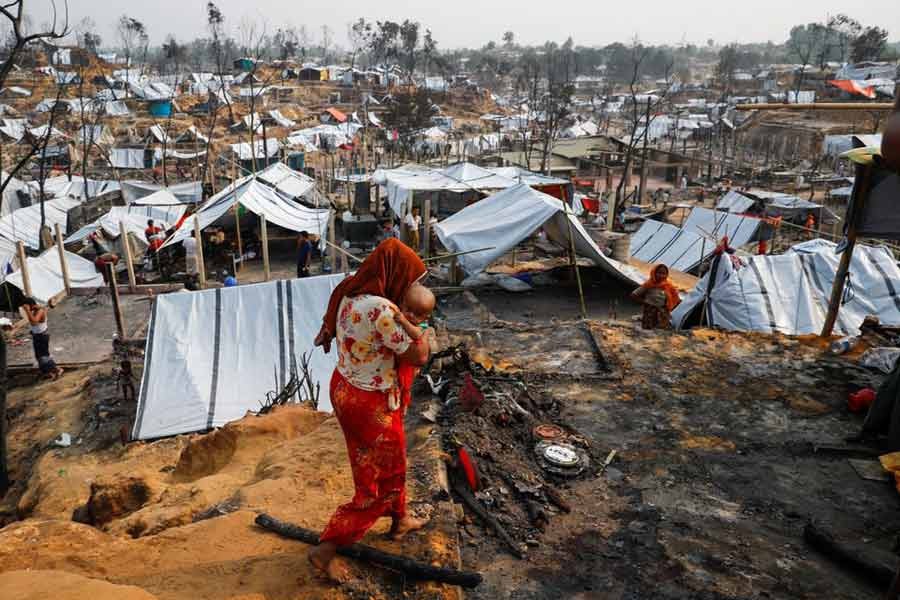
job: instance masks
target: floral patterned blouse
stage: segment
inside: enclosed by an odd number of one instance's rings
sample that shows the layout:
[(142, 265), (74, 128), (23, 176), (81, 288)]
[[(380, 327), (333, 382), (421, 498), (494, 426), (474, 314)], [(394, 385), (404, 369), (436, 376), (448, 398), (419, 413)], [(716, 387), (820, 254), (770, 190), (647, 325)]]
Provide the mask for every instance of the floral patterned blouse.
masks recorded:
[(372, 295), (361, 295), (351, 298), (344, 298), (339, 307), (336, 336), (338, 344), (338, 370), (353, 386), (366, 390), (388, 391), (394, 388), (396, 379), (395, 356), (406, 352), (413, 340), (394, 319), (399, 309), (387, 299)]

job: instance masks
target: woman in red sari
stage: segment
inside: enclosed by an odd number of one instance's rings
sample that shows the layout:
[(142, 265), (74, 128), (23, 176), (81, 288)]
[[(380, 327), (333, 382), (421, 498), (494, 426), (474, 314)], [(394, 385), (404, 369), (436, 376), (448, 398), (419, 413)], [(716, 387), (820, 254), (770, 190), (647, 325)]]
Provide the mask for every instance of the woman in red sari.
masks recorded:
[(310, 550), (309, 558), (314, 566), (336, 581), (345, 581), (348, 577), (347, 567), (336, 559), (337, 548), (360, 540), (380, 517), (392, 517), (391, 534), (396, 538), (423, 526), (425, 522), (409, 516), (406, 511), (406, 445), (403, 427), (404, 400), (408, 401), (410, 390), (401, 388), (397, 364), (423, 365), (429, 357), (428, 335), (413, 340), (395, 320), (398, 310), (415, 319), (422, 317), (409, 309), (416, 294), (410, 291), (426, 273), (426, 267), (414, 251), (396, 239), (388, 239), (380, 244), (352, 276), (345, 279), (332, 293), (322, 327), (315, 342), (328, 352), (334, 338), (338, 343), (338, 365), (333, 373), (330, 388), (331, 402), (345, 437), (355, 488), (353, 499), (336, 510), (320, 537), (320, 544)]

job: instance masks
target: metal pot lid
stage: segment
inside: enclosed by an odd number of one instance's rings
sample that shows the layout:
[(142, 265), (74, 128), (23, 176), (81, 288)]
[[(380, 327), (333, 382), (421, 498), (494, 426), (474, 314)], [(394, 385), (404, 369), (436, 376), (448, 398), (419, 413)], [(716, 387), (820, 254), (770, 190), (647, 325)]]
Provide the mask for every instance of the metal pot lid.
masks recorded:
[(579, 461), (578, 455), (574, 449), (568, 446), (556, 444), (552, 444), (544, 448), (543, 455), (546, 460), (555, 465), (566, 467), (571, 467), (577, 465)]
[(546, 424), (541, 424), (534, 427), (533, 434), (538, 438), (544, 440), (550, 440), (562, 437), (566, 434), (563, 429), (557, 425), (550, 423)]

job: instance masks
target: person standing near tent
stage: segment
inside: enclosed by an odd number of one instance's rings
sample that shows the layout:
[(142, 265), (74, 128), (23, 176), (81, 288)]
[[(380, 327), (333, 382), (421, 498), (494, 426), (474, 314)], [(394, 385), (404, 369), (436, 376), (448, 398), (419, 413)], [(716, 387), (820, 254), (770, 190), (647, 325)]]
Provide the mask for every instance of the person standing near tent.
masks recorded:
[(666, 265), (660, 264), (653, 268), (649, 279), (632, 293), (631, 297), (643, 304), (642, 323), (642, 329), (671, 329), (671, 312), (681, 301), (677, 290), (669, 279), (669, 270)]
[(191, 231), (190, 236), (181, 241), (185, 251), (186, 273), (189, 275), (196, 275), (199, 273), (197, 259), (197, 247), (198, 241), (195, 236), (195, 232)]
[(404, 224), (407, 229), (407, 237), (409, 246), (418, 253), (420, 249), (420, 244), (419, 229), (421, 226), (421, 219), (418, 207), (413, 207), (410, 212), (404, 219)]
[(356, 492), (351, 501), (338, 507), (320, 536), (320, 544), (309, 551), (309, 561), (333, 580), (343, 582), (350, 576), (347, 566), (336, 557), (337, 548), (359, 541), (380, 517), (392, 517), (391, 535), (396, 539), (425, 525), (425, 521), (413, 518), (407, 513), (405, 484), (406, 470), (406, 447), (403, 418), (409, 391), (398, 386), (398, 364), (421, 366), (427, 362), (430, 352), (429, 338), (433, 335), (431, 328), (414, 341), (397, 321), (397, 312), (411, 313), (410, 319), (419, 319), (414, 300), (421, 296), (420, 281), (427, 273), (425, 265), (415, 252), (398, 240), (390, 239), (381, 243), (359, 267), (355, 275), (348, 277), (332, 292), (322, 326), (314, 342), (328, 353), (333, 339), (338, 341), (338, 364), (332, 375), (330, 391), (332, 405), (345, 437)]
[(807, 215), (805, 223), (805, 228), (807, 231), (807, 235), (808, 239), (812, 239), (814, 236), (814, 231), (816, 223), (815, 217), (813, 213), (809, 212)]
[(298, 249), (297, 278), (310, 277), (310, 267), (312, 255), (312, 244), (310, 241), (308, 232), (304, 230), (299, 233), (298, 240)]
[[(49, 345), (48, 321), (47, 308), (40, 305), (32, 298), (26, 298), (23, 303), (23, 307), (30, 324), (34, 351), (39, 369), (42, 375), (51, 379), (56, 379), (63, 373), (63, 369), (59, 368), (50, 354)], [(53, 303), (51, 299), (48, 303), (48, 308), (53, 308)]]

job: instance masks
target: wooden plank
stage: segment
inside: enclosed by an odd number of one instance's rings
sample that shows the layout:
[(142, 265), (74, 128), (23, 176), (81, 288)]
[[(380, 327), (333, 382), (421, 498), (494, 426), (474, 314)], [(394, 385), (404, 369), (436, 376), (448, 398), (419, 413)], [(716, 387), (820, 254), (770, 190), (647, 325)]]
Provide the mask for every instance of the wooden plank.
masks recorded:
[(267, 221), (264, 214), (260, 216), (261, 238), (264, 275), (264, 281), (270, 281), (270, 276), (269, 248), (268, 246)]
[(194, 219), (194, 232), (196, 243), (196, 256), (198, 275), (198, 284), (200, 289), (205, 289), (206, 285), (206, 278), (204, 256), (203, 252), (202, 233), (199, 221), (199, 217), (195, 214)]
[(24, 243), (21, 241), (17, 241), (17, 255), (23, 282), (24, 293), (28, 297), (32, 297), (32, 290), (29, 272), (28, 269)]
[(120, 234), (121, 244), (125, 257), (129, 283), (129, 291), (133, 292), (136, 288), (136, 279), (130, 242), (124, 221), (120, 221)]
[(65, 288), (67, 295), (71, 293), (72, 288), (71, 287), (70, 276), (67, 263), (65, 257), (64, 241), (61, 233), (61, 229), (59, 223), (55, 223), (55, 229), (56, 241), (61, 267), (61, 271)]

